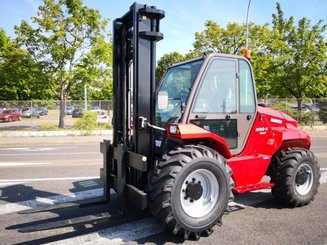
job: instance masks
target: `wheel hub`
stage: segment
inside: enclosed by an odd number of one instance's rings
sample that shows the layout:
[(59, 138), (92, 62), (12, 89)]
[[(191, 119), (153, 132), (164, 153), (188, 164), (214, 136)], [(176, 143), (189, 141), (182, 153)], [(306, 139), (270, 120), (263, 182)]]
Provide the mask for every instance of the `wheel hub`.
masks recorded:
[(310, 192), (313, 185), (313, 179), (314, 179), (312, 167), (309, 164), (305, 163), (301, 165), (297, 170), (294, 182), (295, 182), (295, 190), (296, 190), (298, 194), (303, 195), (303, 196), (308, 194)]
[(185, 191), (186, 197), (190, 198), (192, 200), (199, 200), (203, 193), (203, 188), (200, 181), (196, 182), (195, 178), (194, 180), (193, 178), (192, 182), (188, 183)]
[(300, 185), (304, 185), (302, 184), (306, 183), (307, 180), (310, 173), (311, 172), (307, 171), (306, 170), (301, 168), (297, 173), (296, 178), (296, 184)]

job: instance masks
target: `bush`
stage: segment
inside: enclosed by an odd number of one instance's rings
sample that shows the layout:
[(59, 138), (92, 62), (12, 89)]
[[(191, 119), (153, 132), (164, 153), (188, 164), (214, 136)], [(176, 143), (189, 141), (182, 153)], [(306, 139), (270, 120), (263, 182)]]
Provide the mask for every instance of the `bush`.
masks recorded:
[(287, 101), (281, 101), (272, 106), (273, 110), (274, 109), (282, 112), (289, 115), (290, 116), (296, 120), (299, 124), (303, 124), (308, 125), (313, 124), (315, 113), (311, 111), (302, 111), (300, 112), (296, 109), (294, 109), (289, 106)]
[(58, 130), (58, 128), (56, 124), (49, 123), (45, 123), (40, 125), (40, 130), (49, 131), (53, 131)]
[(110, 123), (102, 123), (104, 124), (99, 124), (99, 128), (102, 129), (112, 129), (112, 124)]
[(84, 114), (83, 115), (81, 119), (76, 120), (73, 126), (75, 129), (80, 130), (84, 130), (89, 131), (94, 130), (97, 126), (97, 113), (95, 112), (90, 111), (86, 111), (82, 113)]

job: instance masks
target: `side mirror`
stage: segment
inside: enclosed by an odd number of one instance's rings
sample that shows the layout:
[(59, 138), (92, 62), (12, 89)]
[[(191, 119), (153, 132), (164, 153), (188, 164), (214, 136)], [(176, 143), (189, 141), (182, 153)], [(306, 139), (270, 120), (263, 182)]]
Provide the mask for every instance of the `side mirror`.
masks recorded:
[(164, 110), (168, 109), (168, 92), (166, 91), (159, 91), (158, 95), (158, 99), (157, 101), (158, 105), (158, 109), (160, 110)]

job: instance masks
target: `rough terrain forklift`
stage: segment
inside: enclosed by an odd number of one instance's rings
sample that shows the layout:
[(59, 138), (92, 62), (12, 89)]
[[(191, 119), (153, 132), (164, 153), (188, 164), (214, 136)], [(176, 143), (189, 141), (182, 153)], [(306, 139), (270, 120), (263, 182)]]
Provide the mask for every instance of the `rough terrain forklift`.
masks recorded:
[[(234, 207), (228, 205), (233, 199), (234, 195), (264, 188), (271, 188), (274, 196), (280, 201), (291, 207), (306, 205), (313, 200), (319, 185), (320, 171), (317, 159), (310, 150), (311, 141), (309, 136), (298, 128), (298, 123), (289, 116), (277, 111), (257, 105), (254, 81), (251, 65), (247, 59), (240, 56), (221, 54), (211, 54), (170, 66), (157, 87), (155, 82), (156, 54), (156, 42), (162, 39), (163, 35), (159, 29), (161, 19), (165, 16), (164, 11), (145, 5), (134, 3), (125, 15), (113, 22), (113, 44), (114, 48), (113, 77), (114, 98), (113, 117), (113, 141), (104, 140), (101, 144), (101, 151), (104, 157), (104, 165), (101, 171), (101, 177), (104, 183), (104, 200), (110, 201), (110, 190), (116, 191), (119, 205), (119, 213), (124, 214), (127, 202), (143, 210), (149, 209), (167, 231), (185, 238), (199, 239), (202, 234), (211, 235), (213, 226), (222, 224), (222, 216)], [(77, 222), (90, 222), (95, 217), (90, 217)], [(39, 229), (56, 227), (42, 224)], [(35, 226), (22, 231), (37, 230)], [(263, 181), (264, 176), (269, 176), (271, 180)], [(107, 220), (108, 216), (102, 216), (98, 218)]]

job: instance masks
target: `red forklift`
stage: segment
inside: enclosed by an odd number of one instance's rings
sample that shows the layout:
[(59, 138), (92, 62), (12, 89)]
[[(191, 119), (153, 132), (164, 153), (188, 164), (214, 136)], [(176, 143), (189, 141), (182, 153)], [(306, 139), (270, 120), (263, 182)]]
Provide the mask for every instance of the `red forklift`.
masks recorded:
[[(222, 225), (222, 216), (234, 207), (229, 205), (235, 195), (264, 188), (271, 188), (273, 195), (280, 201), (290, 207), (297, 207), (307, 204), (314, 199), (319, 185), (320, 171), (317, 159), (310, 150), (311, 142), (310, 137), (298, 128), (298, 123), (291, 117), (283, 113), (257, 105), (254, 79), (251, 65), (248, 59), (240, 56), (223, 54), (211, 54), (174, 65), (168, 68), (160, 83), (156, 86), (155, 76), (156, 64), (156, 42), (162, 39), (163, 35), (160, 31), (160, 21), (165, 15), (164, 11), (151, 6), (134, 3), (125, 15), (113, 22), (113, 83), (114, 95), (113, 118), (113, 141), (105, 140), (101, 143), (101, 151), (104, 157), (104, 164), (101, 170), (101, 178), (104, 184), (103, 201), (110, 202), (110, 190), (117, 192), (118, 213), (124, 215), (128, 202), (141, 210), (149, 209), (168, 232), (197, 240), (204, 234), (211, 235), (214, 225)], [(22, 232), (47, 229), (80, 223), (89, 223), (106, 220), (112, 216), (103, 214), (97, 217), (86, 217), (53, 224), (44, 224), (21, 228)], [(72, 205), (64, 204), (59, 207)]]

